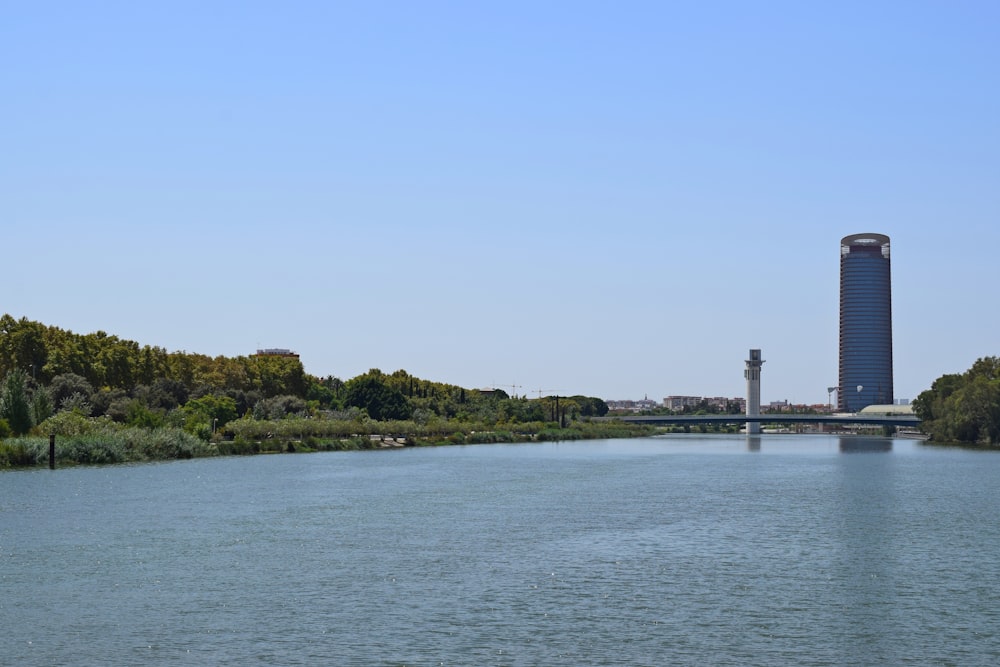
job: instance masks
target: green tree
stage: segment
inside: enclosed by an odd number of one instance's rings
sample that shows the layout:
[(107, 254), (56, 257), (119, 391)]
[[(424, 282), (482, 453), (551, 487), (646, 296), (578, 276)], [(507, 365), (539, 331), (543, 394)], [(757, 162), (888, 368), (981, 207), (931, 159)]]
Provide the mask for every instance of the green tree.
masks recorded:
[(257, 389), (266, 397), (285, 395), (291, 395), (305, 398), (306, 392), (306, 377), (300, 360), (296, 358), (279, 356), (255, 355), (251, 357), (243, 357), (247, 377), (252, 386), (246, 389)]
[(76, 373), (69, 372), (62, 373), (54, 377), (48, 387), (54, 405), (59, 406), (68, 398), (74, 394), (80, 394), (86, 397), (90, 397), (93, 392), (93, 388), (90, 382), (84, 377)]
[(985, 444), (993, 445), (1000, 444), (1000, 357), (986, 357), (976, 361), (966, 373), (945, 375), (935, 380), (930, 389), (921, 393), (913, 403), (914, 412), (922, 420), (921, 427), (934, 441)]
[(373, 368), (369, 373), (352, 379), (345, 383), (344, 394), (344, 405), (364, 408), (372, 419), (379, 420), (407, 420), (412, 412), (404, 394), (399, 390), (392, 387), (386, 382), (384, 374)]
[(125, 423), (129, 426), (150, 429), (161, 428), (165, 423), (165, 412), (161, 409), (154, 409), (149, 407), (137, 399), (131, 399), (127, 405)]
[(47, 388), (43, 387), (37, 387), (32, 394), (32, 409), (33, 423), (40, 424), (54, 414), (54, 405), (50, 394)]
[(337, 397), (337, 392), (343, 383), (337, 379), (330, 376), (323, 380), (314, 377), (310, 377), (305, 396), (307, 400), (314, 401), (322, 408), (334, 408), (339, 407), (340, 403)]
[(579, 405), (579, 413), (581, 417), (602, 417), (608, 414), (609, 409), (605, 401), (599, 398), (577, 395), (569, 397)]
[(26, 374), (19, 368), (15, 367), (6, 374), (0, 395), (0, 418), (5, 419), (15, 435), (22, 435), (29, 432), (34, 423), (32, 417), (32, 409), (26, 387)]
[[(91, 394), (90, 400), (92, 407), (92, 414), (96, 416), (113, 413), (113, 406), (117, 407), (124, 401), (130, 400), (126, 391), (117, 387), (115, 389), (104, 387)], [(118, 421), (124, 421), (124, 417), (116, 420)], [(120, 413), (124, 416), (124, 410)]]
[(271, 420), (284, 419), (291, 416), (305, 416), (308, 408), (305, 400), (296, 396), (284, 395), (260, 399), (253, 407), (253, 415), (254, 419)]
[(179, 381), (168, 378), (159, 378), (150, 385), (138, 385), (132, 395), (151, 408), (169, 410), (180, 406), (187, 402), (189, 394), (188, 387)]
[(212, 429), (220, 428), (237, 418), (237, 403), (231, 396), (209, 394), (201, 397), (189, 400), (181, 410), (185, 417), (185, 425), (196, 423), (205, 423)]
[(16, 368), (25, 370), (39, 380), (43, 380), (42, 372), (47, 360), (47, 350), (45, 342), (46, 326), (22, 317), (19, 321), (6, 314), (0, 318), (0, 372), (7, 373)]
[(93, 408), (87, 397), (81, 393), (77, 392), (66, 398), (60, 403), (59, 408), (62, 411), (76, 412), (85, 416), (91, 416)]

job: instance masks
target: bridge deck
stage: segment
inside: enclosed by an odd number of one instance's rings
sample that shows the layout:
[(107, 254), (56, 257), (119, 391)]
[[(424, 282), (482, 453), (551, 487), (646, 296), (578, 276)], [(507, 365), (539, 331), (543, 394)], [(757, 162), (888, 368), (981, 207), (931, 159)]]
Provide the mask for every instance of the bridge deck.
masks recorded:
[(656, 415), (602, 417), (602, 421), (620, 420), (624, 422), (654, 425), (717, 424), (751, 423), (772, 424), (804, 423), (813, 424), (837, 424), (845, 426), (919, 426), (920, 420), (914, 415), (836, 415), (779, 413), (777, 414), (766, 414), (751, 418), (745, 415)]

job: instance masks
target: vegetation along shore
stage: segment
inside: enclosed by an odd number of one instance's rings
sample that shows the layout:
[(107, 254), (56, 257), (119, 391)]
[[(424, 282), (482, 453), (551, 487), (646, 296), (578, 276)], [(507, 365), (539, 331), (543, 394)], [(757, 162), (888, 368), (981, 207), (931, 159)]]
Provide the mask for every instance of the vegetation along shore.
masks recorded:
[(259, 354), (230, 358), (164, 350), (99, 332), (84, 335), (4, 314), (0, 326), (0, 467), (46, 465), (49, 461), (49, 435), (55, 435), (56, 464), (96, 464), (175, 459), (220, 455), (382, 448), (386, 447), (642, 436), (655, 432), (649, 427), (590, 421), (609, 412), (603, 399), (582, 396), (511, 396), (499, 389), (477, 390), (421, 379), (401, 370), (388, 374), (376, 369), (348, 380), (308, 375), (295, 355)]
[[(591, 418), (607, 416), (609, 407), (601, 398), (582, 396), (512, 396), (499, 389), (471, 389), (418, 378), (401, 369), (388, 375), (377, 369), (344, 381), (333, 376), (321, 378), (306, 373), (298, 356), (266, 353), (231, 358), (165, 350), (99, 332), (84, 335), (3, 314), (0, 327), (0, 467), (48, 465), (50, 436), (54, 435), (56, 464), (100, 464), (242, 454), (387, 448), (391, 447), (646, 436), (663, 429)], [(944, 375), (914, 401), (914, 410), (923, 421), (922, 429), (934, 443), (995, 447), (1000, 445), (1000, 357), (983, 357), (963, 374)]]

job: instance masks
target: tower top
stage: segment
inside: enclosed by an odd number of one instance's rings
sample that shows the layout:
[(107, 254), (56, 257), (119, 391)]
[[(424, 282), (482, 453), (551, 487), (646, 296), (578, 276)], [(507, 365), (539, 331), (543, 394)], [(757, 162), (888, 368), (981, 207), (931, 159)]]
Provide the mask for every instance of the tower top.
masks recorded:
[(875, 233), (863, 233), (859, 234), (855, 234), (844, 237), (841, 241), (842, 245), (884, 245), (889, 243), (890, 239), (887, 235)]
[(880, 248), (883, 257), (889, 258), (890, 239), (887, 235), (875, 233), (862, 233), (846, 236), (841, 241), (841, 256), (850, 254), (852, 249), (862, 250), (870, 250)]

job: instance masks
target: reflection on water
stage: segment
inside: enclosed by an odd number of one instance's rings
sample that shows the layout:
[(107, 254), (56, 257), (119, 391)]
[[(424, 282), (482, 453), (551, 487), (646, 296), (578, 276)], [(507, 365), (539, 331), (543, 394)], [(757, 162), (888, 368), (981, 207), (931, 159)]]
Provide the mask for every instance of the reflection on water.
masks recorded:
[[(905, 661), (905, 651), (891, 637), (897, 626), (895, 618), (906, 601), (903, 596), (898, 596), (899, 570), (894, 565), (898, 554), (907, 552), (910, 533), (898, 511), (900, 502), (895, 481), (898, 459), (893, 456), (843, 456), (838, 458), (837, 473), (833, 478), (837, 489), (835, 502), (825, 524), (830, 535), (829, 568), (838, 584), (830, 590), (830, 604), (842, 610), (844, 620), (849, 627), (862, 628), (864, 639), (842, 637), (839, 643), (841, 663), (860, 664), (899, 664)], [(860, 436), (838, 437), (840, 453), (882, 453), (891, 451), (891, 439)]]
[[(880, 453), (891, 452), (893, 439), (884, 437), (862, 436), (842, 436), (838, 438), (839, 449), (841, 453), (869, 453), (876, 452)], [(746, 435), (746, 448), (748, 452), (762, 452), (762, 435)], [(771, 444), (775, 444), (780, 441), (772, 439)]]
[(839, 437), (839, 448), (842, 453), (859, 453), (888, 452), (892, 451), (892, 439), (883, 437), (849, 436)]

